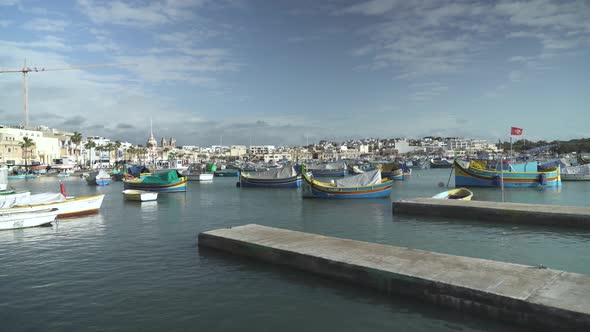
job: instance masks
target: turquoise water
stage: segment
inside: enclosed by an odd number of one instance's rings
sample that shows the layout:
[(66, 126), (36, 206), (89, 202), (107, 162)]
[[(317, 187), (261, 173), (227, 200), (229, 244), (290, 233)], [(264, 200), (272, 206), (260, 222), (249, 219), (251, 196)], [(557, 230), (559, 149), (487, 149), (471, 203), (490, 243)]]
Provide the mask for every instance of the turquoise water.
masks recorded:
[[(177, 331), (192, 330), (215, 331), (239, 330), (266, 331), (517, 331), (515, 327), (454, 312), (403, 298), (390, 298), (371, 291), (286, 268), (281, 268), (196, 247), (196, 235), (202, 231), (252, 223), (333, 236), (481, 258), (533, 265), (541, 264), (554, 269), (590, 274), (590, 256), (587, 249), (590, 231), (446, 219), (432, 219), (392, 215), (390, 199), (341, 201), (302, 199), (298, 190), (273, 190), (235, 187), (236, 178), (215, 178), (213, 183), (190, 182), (186, 194), (161, 194), (157, 202), (124, 202), (121, 192), (123, 183), (116, 182), (106, 187), (90, 187), (80, 178), (65, 178), (64, 182), (70, 195), (107, 193), (99, 215), (61, 221), (54, 226), (0, 232), (0, 317), (3, 331)], [(590, 188), (590, 183), (564, 183), (560, 190), (510, 189), (505, 192), (505, 200), (512, 201), (572, 205), (588, 205), (586, 194)], [(449, 169), (416, 171), (410, 180), (395, 183), (392, 199), (429, 196), (444, 190), (436, 185), (447, 182)], [(59, 191), (59, 178), (40, 178), (33, 180), (10, 181), (13, 186), (35, 192)], [(501, 193), (494, 189), (474, 189), (476, 200), (501, 200)]]

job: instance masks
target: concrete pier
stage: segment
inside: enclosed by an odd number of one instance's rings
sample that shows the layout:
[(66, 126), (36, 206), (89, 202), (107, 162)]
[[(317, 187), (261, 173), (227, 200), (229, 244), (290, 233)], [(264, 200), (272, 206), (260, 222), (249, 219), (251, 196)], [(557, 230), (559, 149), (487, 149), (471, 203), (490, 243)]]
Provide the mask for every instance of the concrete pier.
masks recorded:
[(401, 200), (392, 202), (392, 209), (394, 214), (410, 214), (414, 215), (452, 218), (514, 223), (590, 228), (590, 208), (586, 207), (513, 203), (478, 201), (469, 201), (423, 198), (418, 198), (410, 200)]
[(406, 248), (342, 239), (286, 230), (251, 224), (233, 228), (208, 231), (198, 234), (198, 246), (218, 249), (234, 254), (259, 259), (270, 263), (288, 266), (379, 290), (388, 294), (408, 296), (446, 307), (491, 318), (515, 323), (540, 330), (571, 330), (590, 331), (590, 276), (549, 269), (424, 251)]

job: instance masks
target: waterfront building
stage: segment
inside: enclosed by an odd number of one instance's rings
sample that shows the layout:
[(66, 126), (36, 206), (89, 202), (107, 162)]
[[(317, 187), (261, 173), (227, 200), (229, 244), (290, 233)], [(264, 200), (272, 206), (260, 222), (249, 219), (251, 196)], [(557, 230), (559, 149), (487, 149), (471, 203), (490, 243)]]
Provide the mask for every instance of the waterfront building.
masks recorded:
[(230, 148), (230, 152), (229, 156), (231, 157), (240, 158), (244, 157), (247, 153), (248, 151), (247, 147), (244, 145), (232, 145)]
[[(28, 163), (37, 163), (50, 165), (54, 163), (54, 160), (61, 159), (64, 146), (68, 145), (64, 142), (69, 142), (68, 133), (64, 132), (50, 130), (49, 128), (25, 128), (21, 126), (0, 125), (0, 164), (5, 165), (18, 165), (25, 164), (25, 156)], [(30, 138), (35, 144), (25, 153), (21, 147), (24, 137)]]

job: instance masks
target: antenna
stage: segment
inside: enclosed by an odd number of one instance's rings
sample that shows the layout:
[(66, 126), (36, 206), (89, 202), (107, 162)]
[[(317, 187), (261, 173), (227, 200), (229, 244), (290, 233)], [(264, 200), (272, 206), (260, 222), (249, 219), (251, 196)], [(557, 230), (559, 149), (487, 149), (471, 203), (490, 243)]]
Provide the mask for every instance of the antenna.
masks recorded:
[(21, 69), (0, 70), (0, 73), (23, 73), (23, 85), (24, 111), (25, 121), (24, 126), (27, 127), (29, 126), (28, 94), (27, 74), (31, 72), (58, 71), (84, 69), (104, 67), (125, 66), (132, 65), (130, 64), (98, 64), (82, 66), (59, 67), (57, 68), (48, 68), (40, 67), (42, 68), (32, 67), (34, 68), (27, 67), (26, 60), (25, 58), (23, 68)]

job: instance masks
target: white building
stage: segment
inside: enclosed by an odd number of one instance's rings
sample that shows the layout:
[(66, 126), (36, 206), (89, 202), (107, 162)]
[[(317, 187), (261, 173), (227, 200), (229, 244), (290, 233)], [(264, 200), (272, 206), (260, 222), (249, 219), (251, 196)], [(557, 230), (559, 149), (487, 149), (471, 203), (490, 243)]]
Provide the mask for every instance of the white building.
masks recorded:
[(62, 155), (62, 149), (63, 143), (60, 142), (60, 137), (67, 141), (66, 136), (59, 133), (55, 134), (51, 131), (41, 130), (28, 128), (28, 129), (18, 126), (0, 126), (0, 164), (7, 165), (25, 164), (25, 153), (21, 147), (24, 137), (28, 137), (34, 142), (34, 146), (31, 147), (26, 154), (27, 163), (38, 163), (50, 165), (57, 159), (61, 159)]
[(248, 150), (246, 146), (244, 145), (232, 145), (230, 148), (230, 157), (236, 157), (241, 158), (246, 155)]

